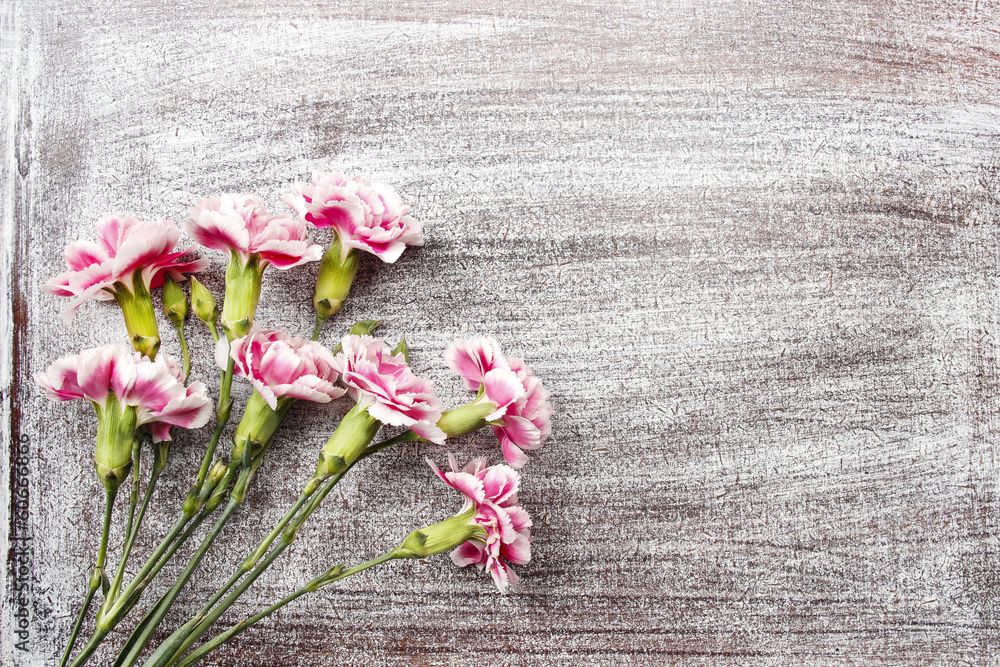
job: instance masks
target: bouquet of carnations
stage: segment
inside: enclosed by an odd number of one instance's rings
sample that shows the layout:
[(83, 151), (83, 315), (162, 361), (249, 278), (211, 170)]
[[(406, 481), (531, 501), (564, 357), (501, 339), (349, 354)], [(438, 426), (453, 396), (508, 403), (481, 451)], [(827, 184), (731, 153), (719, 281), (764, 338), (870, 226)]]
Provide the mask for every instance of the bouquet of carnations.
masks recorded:
[[(142, 610), (113, 665), (130, 667), (145, 657), (144, 667), (194, 664), (227, 641), (298, 597), (394, 559), (423, 558), (448, 551), (457, 566), (473, 564), (490, 573), (501, 592), (518, 579), (510, 566), (529, 562), (531, 518), (518, 502), (519, 470), (549, 433), (552, 411), (547, 392), (523, 360), (504, 356), (498, 343), (486, 337), (455, 341), (444, 351), (444, 360), (476, 395), (468, 404), (444, 411), (431, 382), (412, 373), (405, 336), (394, 347), (373, 335), (379, 320), (355, 322), (333, 351), (318, 342), (324, 324), (341, 309), (357, 273), (362, 251), (393, 263), (407, 247), (423, 245), (422, 227), (390, 187), (341, 174), (316, 172), (311, 183), (294, 183), (283, 198), (296, 214), (270, 215), (261, 200), (250, 193), (205, 198), (192, 208), (184, 229), (201, 246), (228, 254), (221, 314), (212, 293), (191, 275), (209, 267), (207, 258), (184, 258), (189, 250), (178, 250), (179, 229), (171, 222), (112, 216), (97, 221), (96, 241), (78, 241), (64, 250), (68, 270), (44, 285), (52, 293), (72, 299), (62, 314), (68, 322), (85, 300), (115, 300), (124, 316), (131, 345), (109, 344), (58, 359), (35, 378), (53, 401), (90, 400), (97, 414), (95, 468), (106, 497), (103, 527), (86, 594), (62, 656), (61, 667), (86, 665), (107, 637), (137, 606)], [(441, 470), (428, 459), (433, 473), (464, 497), (458, 514), (412, 532), (376, 558), (353, 565), (335, 564), (284, 598), (229, 627), (215, 628), (216, 622), (293, 541), (326, 496), (358, 461), (406, 441), (438, 444), (488, 426), (496, 433), (506, 465), (476, 459), (461, 468), (449, 454), (449, 470)], [(149, 653), (146, 648), (226, 523), (236, 515), (291, 406), (298, 401), (325, 403), (344, 397), (354, 403), (320, 451), (314, 474), (302, 484), (299, 498), (241, 561), (233, 563), (233, 574), (200, 609)], [(197, 474), (169, 530), (127, 583), (124, 575), (158, 479), (167, 467), (172, 428), (201, 428), (214, 416), (215, 425)], [(315, 260), (321, 262), (313, 301), (317, 314), (311, 341), (281, 330), (263, 329), (255, 318), (266, 269), (289, 270)], [(216, 403), (202, 381), (188, 382), (191, 364), (184, 332), (189, 303), (181, 284), (190, 277), (190, 309), (211, 333), (220, 377)], [(231, 390), (234, 377), (244, 378), (254, 388), (235, 429), (228, 456), (215, 456), (233, 410)], [(215, 519), (174, 581), (152, 585), (167, 563), (209, 517)], [(162, 287), (162, 308), (176, 330), (181, 362), (163, 352), (151, 292)], [(125, 540), (112, 568), (107, 539), (112, 521), (123, 513)], [(101, 594), (90, 637), (74, 657), (73, 648), (99, 590)], [(326, 252), (306, 236), (312, 228), (333, 231)], [(151, 446), (153, 460), (147, 480), (140, 473), (140, 456)], [(140, 605), (147, 588), (161, 593), (159, 599)], [(121, 486), (129, 490), (127, 501), (115, 512)]]

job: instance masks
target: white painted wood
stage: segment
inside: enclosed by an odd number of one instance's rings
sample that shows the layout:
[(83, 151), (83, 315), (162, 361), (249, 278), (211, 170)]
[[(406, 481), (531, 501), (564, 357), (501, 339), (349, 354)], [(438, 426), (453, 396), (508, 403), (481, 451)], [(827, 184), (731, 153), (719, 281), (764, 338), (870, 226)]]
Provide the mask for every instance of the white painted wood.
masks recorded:
[[(453, 336), (491, 334), (530, 363), (555, 394), (553, 437), (524, 470), (522, 500), (536, 518), (534, 557), (512, 595), (498, 596), (485, 576), (455, 568), (447, 558), (394, 565), (296, 603), (217, 654), (218, 665), (490, 665), (995, 664), (998, 651), (998, 484), (997, 394), (1000, 19), (995, 1), (927, 2), (344, 3), (247, 0), (220, 5), (191, 2), (4, 2), (3, 236), (14, 259), (5, 311), (17, 315), (4, 417), (31, 440), (32, 617), (30, 655), (12, 648), (10, 588), (4, 603), (3, 662), (54, 665), (93, 561), (102, 497), (90, 467), (94, 420), (87, 405), (47, 403), (29, 378), (63, 353), (125, 338), (115, 306), (88, 303), (68, 330), (57, 319), (61, 303), (38, 286), (61, 268), (62, 245), (89, 233), (95, 217), (117, 211), (181, 221), (196, 198), (225, 191), (257, 191), (276, 209), (285, 184), (319, 167), (356, 171), (395, 185), (425, 224), (429, 243), (389, 267), (367, 259), (338, 325), (377, 316), (391, 339), (406, 333), (417, 372), (433, 377), (449, 406), (467, 398), (441, 357)], [(421, 457), (446, 451), (410, 447), (358, 467), (288, 554), (227, 617), (231, 622), (284, 594), (330, 564), (371, 558), (416, 527), (454, 511), (455, 498), (434, 482)], [(247, 504), (168, 619), (174, 626), (230, 574), (229, 567), (291, 503), (344, 406), (295, 409)], [(146, 554), (165, 529), (195, 472), (208, 432), (181, 436), (137, 551)], [(268, 275), (259, 321), (306, 334), (311, 327), (311, 269)], [(215, 384), (207, 334), (192, 323), (196, 378)], [(499, 453), (485, 433), (448, 444), (461, 457)], [(208, 286), (221, 293), (222, 255), (213, 255)]]

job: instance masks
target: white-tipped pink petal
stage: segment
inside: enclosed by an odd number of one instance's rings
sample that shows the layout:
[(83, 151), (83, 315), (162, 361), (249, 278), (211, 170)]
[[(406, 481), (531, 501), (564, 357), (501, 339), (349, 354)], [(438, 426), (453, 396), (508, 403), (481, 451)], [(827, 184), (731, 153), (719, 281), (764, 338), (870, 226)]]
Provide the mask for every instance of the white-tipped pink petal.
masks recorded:
[[(490, 338), (479, 337), (469, 340), (456, 340), (446, 349), (445, 358), (449, 366), (462, 377), (466, 387), (471, 390), (483, 390), (484, 398), (497, 404), (499, 409), (486, 417), (489, 422), (500, 422), (492, 428), (500, 442), (505, 460), (516, 469), (521, 467), (529, 460), (522, 450), (534, 450), (551, 434), (551, 417), (553, 412), (548, 393), (534, 373), (520, 358), (504, 357), (500, 346)], [(520, 391), (514, 388), (515, 379)]]
[(45, 388), (49, 397), (55, 400), (87, 399), (100, 406), (106, 406), (109, 394), (114, 394), (121, 409), (136, 407), (137, 425), (149, 424), (154, 441), (170, 440), (169, 427), (175, 425), (194, 429), (205, 424), (211, 414), (212, 404), (202, 383), (196, 382), (185, 388), (179, 378), (180, 373), (175, 364), (163, 354), (163, 359), (153, 363), (138, 353), (119, 345), (106, 345), (62, 358), (50, 365), (46, 372), (36, 375), (36, 381)]
[(282, 397), (325, 403), (344, 394), (345, 390), (335, 384), (339, 376), (332, 353), (318, 342), (308, 341), (280, 330), (262, 330), (255, 327), (248, 335), (234, 340), (230, 346), (221, 338), (216, 348), (216, 361), (220, 368), (225, 368), (230, 356), (234, 361), (234, 373), (249, 380), (260, 395), (272, 409), (276, 409), (278, 399)]
[(63, 254), (69, 270), (53, 278), (42, 287), (55, 295), (74, 298), (62, 312), (63, 321), (70, 321), (81, 304), (90, 299), (110, 300), (117, 289), (132, 289), (137, 271), (147, 290), (162, 285), (164, 275), (168, 273), (176, 280), (183, 280), (187, 274), (201, 269), (208, 264), (201, 260), (180, 260), (187, 250), (174, 251), (180, 233), (174, 223), (163, 221), (145, 221), (132, 217), (108, 216), (97, 221), (96, 242), (80, 241), (68, 245)]
[(450, 556), (452, 560), (457, 566), (462, 567), (472, 564), (478, 564), (482, 562), (485, 547), (482, 542), (473, 541), (469, 541), (464, 543), (454, 550), (452, 552)]
[(458, 567), (475, 564), (482, 570), (489, 570), (500, 591), (505, 593), (508, 584), (517, 581), (517, 577), (510, 569), (507, 563), (524, 564), (530, 561), (530, 534), (531, 520), (527, 512), (518, 504), (516, 491), (519, 483), (518, 473), (507, 466), (500, 465), (487, 467), (482, 459), (473, 461), (459, 472), (453, 456), (449, 455), (451, 471), (442, 473), (429, 459), (428, 462), (443, 481), (463, 494), (466, 500), (463, 511), (471, 504), (475, 511), (470, 522), (485, 530), (485, 537), (467, 541), (452, 552), (451, 558)]
[(375, 255), (387, 263), (395, 262), (408, 245), (423, 245), (423, 236), (420, 223), (409, 215), (409, 209), (388, 185), (371, 183), (359, 177), (349, 179), (341, 173), (314, 172), (311, 183), (292, 183), (292, 192), (283, 196), (283, 200), (297, 212), (302, 220), (316, 227), (332, 227), (344, 246), (358, 249)]
[(433, 442), (443, 442), (445, 435), (436, 425), (441, 416), (441, 401), (433, 394), (433, 382), (414, 375), (401, 354), (393, 356), (390, 349), (382, 339), (366, 336), (348, 335), (343, 338), (337, 364), (349, 393), (359, 404), (367, 407), (370, 415), (384, 424), (409, 427), (419, 435)]
[(508, 368), (499, 345), (491, 338), (479, 337), (467, 341), (459, 339), (454, 341), (445, 351), (445, 359), (448, 366), (463, 378), (467, 389), (477, 391), (484, 380), (486, 373), (495, 368)]
[(252, 194), (224, 194), (219, 197), (209, 197), (201, 200), (191, 209), (191, 216), (186, 224), (186, 229), (196, 241), (211, 249), (235, 252), (245, 264), (254, 254), (260, 258), (261, 266), (271, 264), (282, 270), (321, 259), (323, 250), (307, 238), (307, 226), (287, 215), (277, 216), (269, 215), (262, 201)]
[(497, 410), (485, 417), (486, 421), (494, 421), (505, 415), (509, 407), (525, 394), (526, 390), (513, 371), (501, 368), (494, 368), (485, 374), (483, 384), (486, 398), (497, 405)]

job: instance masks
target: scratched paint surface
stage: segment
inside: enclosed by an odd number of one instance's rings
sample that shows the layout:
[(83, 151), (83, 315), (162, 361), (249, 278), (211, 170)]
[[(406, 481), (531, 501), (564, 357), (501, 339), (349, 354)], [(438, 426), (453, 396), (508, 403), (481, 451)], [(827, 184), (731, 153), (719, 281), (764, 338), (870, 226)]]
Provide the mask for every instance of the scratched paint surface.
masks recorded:
[[(535, 517), (534, 557), (511, 595), (497, 595), (486, 577), (441, 558), (393, 564), (296, 602), (216, 654), (208, 665), (488, 665), (997, 664), (1000, 583), (997, 336), (1000, 193), (1000, 10), (995, 2), (674, 3), (290, 2), (6, 2), (3, 6), (5, 317), (3, 361), (5, 433), (31, 437), (32, 591), (30, 652), (13, 648), (10, 557), (4, 587), (3, 663), (53, 665), (71, 624), (95, 552), (103, 499), (91, 468), (94, 421), (87, 405), (47, 403), (29, 378), (63, 353), (125, 338), (114, 306), (87, 303), (69, 329), (58, 321), (59, 302), (38, 286), (61, 268), (61, 249), (109, 211), (180, 220), (196, 198), (225, 191), (256, 191), (278, 210), (281, 189), (318, 167), (355, 171), (394, 184), (426, 226), (427, 245), (390, 266), (366, 258), (349, 303), (323, 337), (328, 344), (354, 319), (381, 318), (388, 338), (407, 334), (416, 371), (433, 378), (447, 406), (468, 398), (441, 358), (452, 337), (488, 333), (529, 362), (551, 389), (557, 414), (551, 439), (524, 470), (522, 501)], [(331, 564), (373, 558), (414, 528), (457, 510), (454, 496), (433, 480), (422, 456), (444, 461), (446, 448), (403, 448), (357, 466), (289, 551), (226, 617), (231, 623), (287, 593)], [(194, 611), (293, 500), (345, 405), (295, 408), (243, 511), (224, 533), (167, 620), (171, 628)], [(169, 526), (210, 434), (205, 430), (180, 435), (136, 552), (145, 555)], [(304, 334), (311, 328), (314, 267), (268, 276), (258, 321)], [(194, 321), (188, 327), (195, 354), (193, 376), (216, 386), (208, 336)], [(448, 443), (460, 458), (498, 453), (485, 433)], [(222, 256), (215, 253), (206, 285), (221, 293)], [(164, 320), (165, 350), (178, 349)]]

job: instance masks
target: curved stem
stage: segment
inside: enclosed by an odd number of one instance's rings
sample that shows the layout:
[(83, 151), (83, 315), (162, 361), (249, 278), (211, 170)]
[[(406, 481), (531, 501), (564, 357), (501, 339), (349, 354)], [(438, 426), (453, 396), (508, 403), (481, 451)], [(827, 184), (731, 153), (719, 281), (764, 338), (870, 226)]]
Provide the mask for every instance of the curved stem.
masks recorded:
[(60, 663), (60, 667), (65, 666), (70, 656), (84, 619), (92, 602), (97, 589), (101, 586), (105, 578), (103, 569), (105, 564), (110, 525), (114, 502), (117, 495), (117, 487), (106, 486), (106, 505), (101, 539), (98, 554), (97, 562), (88, 584), (89, 589), (83, 606), (78, 616)]
[(344, 570), (337, 575), (331, 576), (325, 573), (310, 582), (305, 586), (253, 616), (238, 623), (201, 646), (178, 662), (172, 662), (179, 667), (189, 667), (230, 639), (234, 637), (269, 615), (305, 594), (319, 589), (334, 582), (391, 560), (397, 557), (396, 549), (360, 565)]

